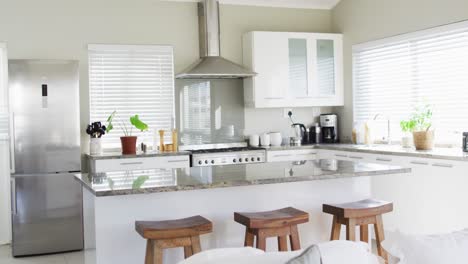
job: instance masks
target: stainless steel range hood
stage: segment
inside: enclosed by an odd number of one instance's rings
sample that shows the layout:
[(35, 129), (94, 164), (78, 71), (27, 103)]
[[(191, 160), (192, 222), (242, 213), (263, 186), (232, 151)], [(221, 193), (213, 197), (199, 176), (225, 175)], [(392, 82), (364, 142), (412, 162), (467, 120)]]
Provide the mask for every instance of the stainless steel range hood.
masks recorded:
[(242, 78), (255, 76), (256, 73), (224, 58), (220, 56), (220, 41), (219, 18), (219, 4), (217, 0), (205, 0), (202, 2), (198, 3), (199, 31), (200, 55), (201, 58), (186, 69), (180, 73), (176, 75), (176, 79), (219, 79)]

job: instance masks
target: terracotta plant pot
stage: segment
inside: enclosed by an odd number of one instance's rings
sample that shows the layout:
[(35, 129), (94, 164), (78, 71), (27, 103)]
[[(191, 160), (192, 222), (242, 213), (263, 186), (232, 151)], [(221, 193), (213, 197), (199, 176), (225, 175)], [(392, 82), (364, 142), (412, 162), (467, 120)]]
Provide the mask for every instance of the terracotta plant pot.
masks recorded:
[(122, 150), (122, 154), (127, 155), (132, 155), (136, 154), (136, 147), (137, 137), (135, 136), (122, 136), (124, 137), (120, 137), (121, 141)]
[(432, 150), (434, 146), (434, 131), (416, 131), (418, 132), (413, 132), (413, 136), (414, 144), (416, 148), (416, 150)]

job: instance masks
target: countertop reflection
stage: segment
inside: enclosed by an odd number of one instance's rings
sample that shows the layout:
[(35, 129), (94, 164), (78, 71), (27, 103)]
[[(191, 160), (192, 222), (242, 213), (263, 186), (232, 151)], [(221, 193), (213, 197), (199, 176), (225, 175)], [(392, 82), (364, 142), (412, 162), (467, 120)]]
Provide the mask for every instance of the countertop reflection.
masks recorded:
[(75, 174), (76, 179), (86, 188), (96, 196), (107, 196), (180, 191), (254, 185), (332, 179), (352, 177), (371, 176), (402, 173), (409, 173), (412, 169), (396, 166), (328, 159), (306, 161), (281, 162), (218, 166), (208, 167), (197, 167), (173, 169), (161, 169), (122, 171), (91, 174)]

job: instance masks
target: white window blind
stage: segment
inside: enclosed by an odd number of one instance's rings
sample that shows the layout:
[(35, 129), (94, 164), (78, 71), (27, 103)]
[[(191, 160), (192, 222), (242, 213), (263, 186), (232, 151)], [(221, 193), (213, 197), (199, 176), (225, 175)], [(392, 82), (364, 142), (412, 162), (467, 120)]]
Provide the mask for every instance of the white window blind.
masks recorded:
[(433, 126), (436, 130), (438, 143), (449, 143), (453, 140), (459, 141), (461, 137), (455, 135), (468, 130), (468, 22), (463, 22), (408, 34), (354, 46), (353, 51), (354, 93), (354, 121), (365, 121), (371, 119), (378, 114), (389, 117), (391, 123), (392, 139), (397, 140), (401, 138), (399, 122), (410, 117), (416, 106), (430, 104), (433, 109)]
[(172, 135), (169, 131), (173, 128), (174, 120), (174, 85), (173, 50), (172, 46), (146, 45), (89, 45), (89, 70), (90, 116), (91, 122), (100, 121), (104, 124), (108, 117), (114, 110), (118, 111), (114, 120), (114, 130), (102, 137), (103, 148), (108, 149), (120, 148), (120, 136), (123, 136), (123, 132), (120, 128), (121, 124), (125, 123), (129, 129), (133, 126), (129, 123), (129, 116), (138, 114), (141, 120), (149, 125), (149, 132), (142, 132), (132, 129), (133, 135), (138, 137), (138, 142), (152, 145), (154, 131), (161, 130), (167, 130), (165, 141), (170, 143)]

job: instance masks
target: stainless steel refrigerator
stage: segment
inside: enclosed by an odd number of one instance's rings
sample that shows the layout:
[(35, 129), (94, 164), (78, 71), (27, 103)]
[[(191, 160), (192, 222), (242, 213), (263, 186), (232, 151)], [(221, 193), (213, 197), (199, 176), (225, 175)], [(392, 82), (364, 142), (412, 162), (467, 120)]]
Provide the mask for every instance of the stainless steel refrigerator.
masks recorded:
[(78, 182), (73, 179), (73, 173), (81, 170), (80, 149), (79, 100), (79, 73), (77, 61), (47, 60), (9, 60), (9, 84), (12, 131), (12, 164), (14, 171), (11, 178), (12, 236), (12, 248), (14, 256), (21, 256), (52, 253), (83, 249), (82, 190)]

